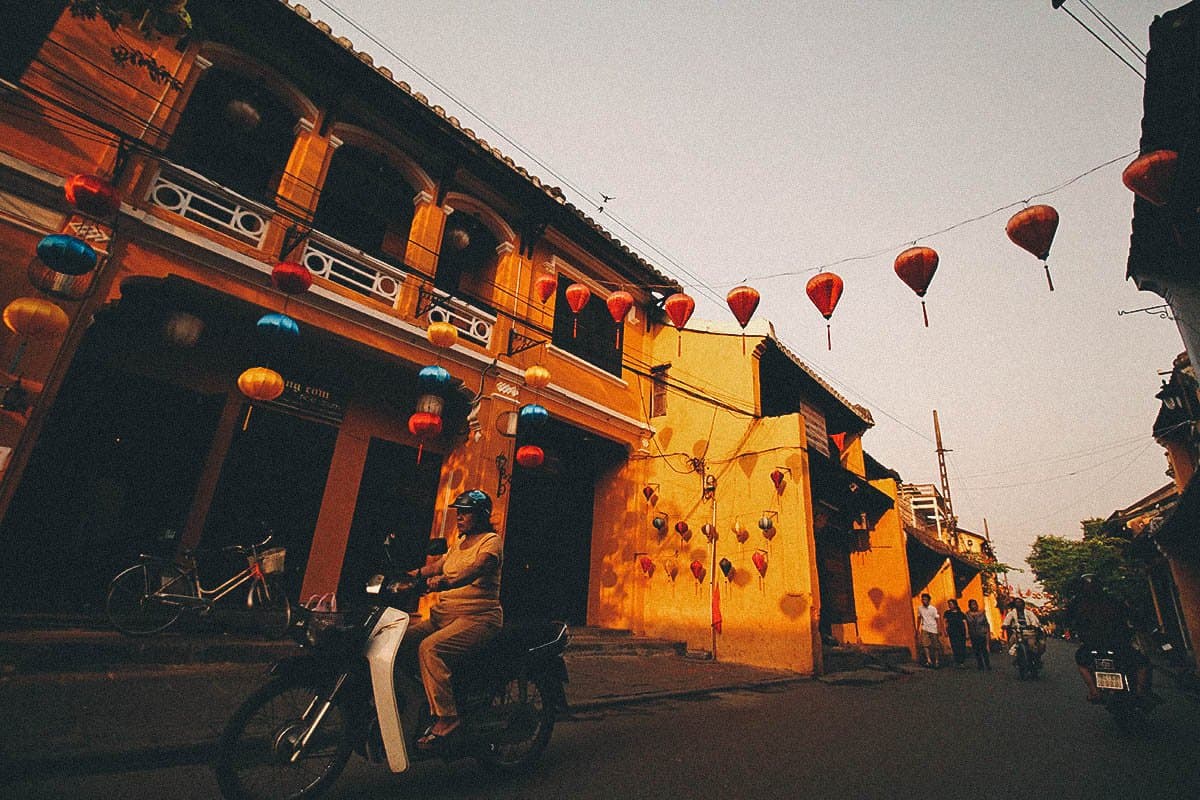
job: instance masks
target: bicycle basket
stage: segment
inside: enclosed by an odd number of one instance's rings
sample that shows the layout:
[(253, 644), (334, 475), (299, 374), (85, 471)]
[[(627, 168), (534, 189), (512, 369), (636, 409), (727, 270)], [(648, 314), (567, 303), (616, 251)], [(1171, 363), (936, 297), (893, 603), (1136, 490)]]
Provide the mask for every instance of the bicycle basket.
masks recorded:
[(300, 638), (301, 644), (316, 645), (325, 643), (331, 640), (339, 640), (354, 631), (361, 621), (362, 615), (348, 612), (309, 611), (303, 624)]
[[(285, 564), (286, 548), (279, 547), (264, 550), (259, 553), (257, 557), (262, 569), (265, 574), (279, 574), (284, 572)], [(252, 556), (247, 559), (250, 565), (253, 566), (256, 559)]]

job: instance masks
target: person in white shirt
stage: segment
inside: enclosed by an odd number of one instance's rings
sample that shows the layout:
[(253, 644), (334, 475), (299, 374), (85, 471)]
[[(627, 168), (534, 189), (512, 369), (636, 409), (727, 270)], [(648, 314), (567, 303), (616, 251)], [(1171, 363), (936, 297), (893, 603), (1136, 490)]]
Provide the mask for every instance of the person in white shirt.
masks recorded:
[(1016, 635), (1020, 635), (1024, 637), (1032, 652), (1039, 658), (1045, 649), (1044, 632), (1037, 616), (1032, 609), (1027, 609), (1024, 599), (1017, 597), (1003, 620), (1002, 626), (1008, 633), (1008, 637), (1010, 644)]
[(940, 616), (936, 607), (931, 604), (931, 594), (923, 593), (920, 598), (921, 603), (917, 610), (917, 623), (918, 645), (922, 654), (924, 666), (936, 669), (940, 667), (941, 646), (940, 635)]

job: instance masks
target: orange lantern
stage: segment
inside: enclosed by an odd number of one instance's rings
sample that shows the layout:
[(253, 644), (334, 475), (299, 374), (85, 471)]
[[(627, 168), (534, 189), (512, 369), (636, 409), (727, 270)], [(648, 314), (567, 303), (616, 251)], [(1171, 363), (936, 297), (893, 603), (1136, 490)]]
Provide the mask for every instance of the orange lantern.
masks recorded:
[(284, 392), (284, 382), (282, 377), (278, 372), (266, 367), (252, 367), (241, 374), (237, 381), (238, 388), (244, 395), (253, 400), (260, 401), (270, 401), (276, 399)]
[(1046, 262), (1059, 222), (1059, 216), (1056, 210), (1048, 205), (1034, 205), (1019, 211), (1010, 218), (1006, 226), (1006, 232), (1011, 241), (1043, 262), (1050, 291), (1054, 289), (1048, 266)]
[(427, 332), (427, 337), (431, 344), (439, 348), (446, 349), (453, 346), (457, 343), (459, 336), (459, 332), (456, 326), (448, 322), (440, 321), (430, 323)]
[(312, 274), (304, 265), (294, 262), (285, 262), (277, 263), (272, 272), (272, 283), (279, 290), (288, 294), (301, 294), (309, 290), (313, 282)]
[(727, 295), (727, 304), (743, 331), (742, 342), (743, 356), (745, 353), (745, 336), (744, 331), (753, 316), (760, 302), (760, 295), (756, 290), (749, 286), (742, 285), (734, 288)]
[(1156, 206), (1161, 206), (1167, 203), (1169, 193), (1174, 181), (1179, 154), (1172, 150), (1157, 150), (1142, 155), (1129, 164), (1122, 174), (1122, 180), (1125, 186), (1140, 197)]
[[(665, 299), (663, 307), (665, 312), (677, 330), (682, 331), (694, 311), (695, 305), (694, 299), (684, 293), (676, 293)], [(677, 349), (681, 354), (681, 332), (677, 344)]]
[(922, 300), (922, 307), (925, 327), (929, 327), (924, 298), (930, 283), (939, 263), (939, 258), (937, 252), (931, 248), (920, 246), (915, 246), (905, 250), (895, 258), (894, 267), (896, 273)]
[(23, 337), (35, 339), (53, 338), (64, 334), (69, 325), (69, 319), (65, 311), (55, 304), (45, 299), (32, 297), (20, 297), (10, 302), (3, 312), (3, 321), (10, 330)]
[(120, 208), (121, 197), (112, 184), (97, 176), (88, 174), (74, 174), (64, 182), (64, 193), (66, 200), (83, 214), (95, 217), (109, 218), (115, 215)]
[(553, 296), (557, 289), (557, 278), (553, 275), (544, 274), (537, 277), (534, 281), (534, 291), (541, 303), (545, 304)]
[(827, 321), (827, 348), (831, 351), (831, 334), (828, 322), (838, 303), (843, 292), (844, 284), (839, 276), (830, 272), (821, 272), (809, 279), (806, 285), (806, 292), (809, 298)]
[(588, 303), (591, 297), (591, 293), (587, 286), (580, 283), (573, 283), (566, 288), (565, 295), (569, 306), (575, 316), (573, 324), (573, 338), (577, 333), (577, 329), (578, 315)]
[(544, 461), (544, 450), (540, 447), (536, 445), (523, 445), (517, 449), (515, 457), (516, 462), (521, 466), (527, 468), (535, 468), (541, 465)]
[(551, 380), (551, 374), (549, 370), (543, 366), (539, 365), (534, 365), (527, 368), (525, 372), (525, 381), (526, 385), (535, 390), (539, 390), (548, 386)]

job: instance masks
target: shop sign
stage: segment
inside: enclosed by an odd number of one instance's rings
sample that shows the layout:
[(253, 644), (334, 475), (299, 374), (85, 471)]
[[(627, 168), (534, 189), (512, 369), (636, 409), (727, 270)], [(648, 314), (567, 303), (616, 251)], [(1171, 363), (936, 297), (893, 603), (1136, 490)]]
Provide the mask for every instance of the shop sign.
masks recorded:
[(341, 423), (345, 413), (345, 399), (342, 394), (326, 387), (310, 384), (303, 381), (285, 377), (283, 393), (270, 404), (304, 416), (334, 423)]

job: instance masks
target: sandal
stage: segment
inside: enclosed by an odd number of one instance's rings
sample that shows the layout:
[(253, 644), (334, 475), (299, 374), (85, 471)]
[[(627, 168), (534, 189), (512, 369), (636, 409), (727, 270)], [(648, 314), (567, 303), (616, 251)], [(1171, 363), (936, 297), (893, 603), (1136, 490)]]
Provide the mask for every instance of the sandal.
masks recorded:
[(416, 746), (419, 750), (427, 752), (448, 750), (460, 737), (462, 730), (461, 723), (443, 734), (434, 733), (431, 726), (416, 742)]

